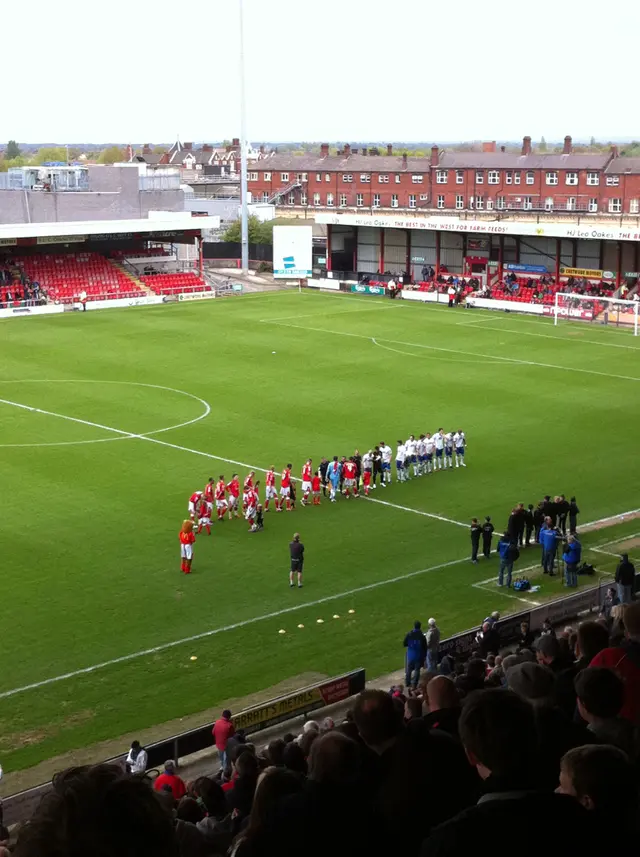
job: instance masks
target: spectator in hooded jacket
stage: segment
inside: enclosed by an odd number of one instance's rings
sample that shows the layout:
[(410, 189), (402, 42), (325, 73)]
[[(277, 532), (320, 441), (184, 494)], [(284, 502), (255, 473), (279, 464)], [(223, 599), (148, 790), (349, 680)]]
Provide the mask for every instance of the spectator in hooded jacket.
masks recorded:
[(176, 774), (176, 763), (172, 760), (167, 760), (164, 764), (164, 768), (163, 773), (158, 776), (154, 782), (154, 789), (157, 791), (163, 791), (167, 786), (170, 790), (175, 800), (178, 801), (186, 795), (186, 787), (184, 782), (180, 776)]
[(405, 683), (407, 687), (417, 687), (420, 676), (420, 672), (421, 668), (424, 664), (427, 654), (427, 643), (424, 634), (421, 629), (421, 622), (416, 620), (414, 624), (413, 630), (407, 633), (404, 639), (403, 645), (407, 649), (406, 658), (406, 679)]
[(438, 666), (438, 654), (441, 636), (440, 631), (434, 618), (428, 619), (428, 630), (426, 634), (426, 640), (427, 652), (426, 656), (427, 662), (426, 667), (428, 671), (437, 672)]
[(581, 553), (582, 547), (576, 536), (569, 535), (563, 550), (563, 561), (565, 564), (565, 581), (567, 587), (574, 588), (578, 586), (578, 578), (577, 570), (581, 559)]
[(133, 774), (146, 772), (148, 763), (148, 755), (146, 750), (141, 745), (138, 740), (133, 741), (125, 763), (128, 771)]
[(606, 648), (594, 657), (591, 666), (607, 667), (617, 672), (624, 682), (624, 703), (619, 715), (629, 720), (636, 726), (640, 726), (640, 601), (624, 606), (623, 618), (625, 629), (625, 638), (619, 646)]

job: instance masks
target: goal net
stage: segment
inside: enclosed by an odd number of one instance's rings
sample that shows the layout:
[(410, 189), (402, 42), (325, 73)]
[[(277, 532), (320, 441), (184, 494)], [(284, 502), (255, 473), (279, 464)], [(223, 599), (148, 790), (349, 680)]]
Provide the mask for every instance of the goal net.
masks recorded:
[(562, 321), (579, 321), (602, 325), (610, 325), (631, 331), (634, 335), (638, 336), (638, 311), (640, 300), (626, 300), (608, 297), (591, 296), (556, 292), (553, 308), (554, 324), (558, 325)]

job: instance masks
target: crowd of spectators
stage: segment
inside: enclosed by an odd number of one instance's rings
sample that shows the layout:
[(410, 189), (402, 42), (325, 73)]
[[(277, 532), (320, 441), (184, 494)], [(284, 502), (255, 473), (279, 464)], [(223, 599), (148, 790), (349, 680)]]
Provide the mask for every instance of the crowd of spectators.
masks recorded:
[(640, 602), (635, 602), (616, 615), (583, 622), (557, 634), (548, 623), (535, 642), (526, 624), (512, 653), (498, 652), (497, 614), (488, 617), (466, 664), (446, 656), (411, 689), (365, 690), (341, 723), (308, 721), (299, 735), (288, 734), (260, 749), (230, 727), (228, 712), (216, 723), (223, 765), (218, 774), (185, 783), (171, 759), (154, 780), (133, 770), (144, 749), (134, 741), (126, 770), (114, 765), (70, 769), (57, 777), (34, 816), (7, 842), (14, 857), (86, 857), (170, 857), (257, 857), (298, 855), (352, 857), (400, 851), (408, 857), (459, 857), (483, 848), (511, 848), (522, 857), (575, 853), (588, 857), (614, 845), (623, 852), (637, 842), (640, 703)]
[(26, 275), (22, 269), (16, 266), (0, 262), (0, 305), (5, 306), (44, 304), (47, 298), (46, 292), (37, 281), (33, 281)]

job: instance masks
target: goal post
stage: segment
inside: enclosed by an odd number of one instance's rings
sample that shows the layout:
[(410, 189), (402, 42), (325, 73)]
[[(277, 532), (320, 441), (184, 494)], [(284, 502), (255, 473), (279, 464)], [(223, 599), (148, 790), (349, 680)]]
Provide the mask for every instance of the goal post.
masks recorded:
[(603, 325), (609, 325), (629, 330), (633, 335), (638, 336), (638, 319), (640, 300), (624, 300), (619, 298), (594, 296), (557, 292), (554, 297), (553, 313), (554, 319), (554, 325), (558, 325), (559, 321), (580, 321)]

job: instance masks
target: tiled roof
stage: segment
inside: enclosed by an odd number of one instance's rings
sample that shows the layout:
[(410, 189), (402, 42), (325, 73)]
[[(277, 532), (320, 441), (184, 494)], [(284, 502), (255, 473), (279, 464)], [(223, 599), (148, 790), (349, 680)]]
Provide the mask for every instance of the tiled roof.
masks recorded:
[(407, 167), (403, 166), (402, 156), (351, 155), (347, 157), (343, 156), (331, 155), (323, 158), (319, 153), (299, 156), (290, 154), (276, 154), (264, 161), (257, 162), (256, 167), (262, 170), (275, 171), (304, 172), (386, 172), (390, 173), (403, 171), (410, 172), (428, 172), (430, 162), (428, 157), (407, 157)]
[(605, 171), (608, 174), (616, 175), (629, 174), (640, 174), (640, 158), (636, 157), (619, 157), (613, 159)]
[(522, 155), (498, 152), (494, 153), (474, 152), (446, 152), (441, 152), (439, 167), (444, 168), (510, 169), (534, 170), (538, 169), (559, 170), (563, 169), (572, 170), (599, 170), (604, 169), (611, 155), (607, 154), (540, 154)]

